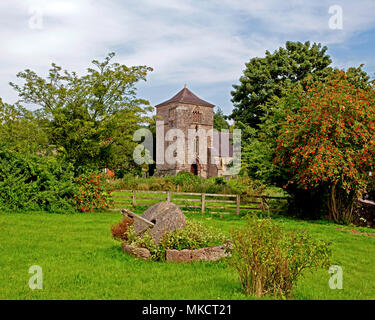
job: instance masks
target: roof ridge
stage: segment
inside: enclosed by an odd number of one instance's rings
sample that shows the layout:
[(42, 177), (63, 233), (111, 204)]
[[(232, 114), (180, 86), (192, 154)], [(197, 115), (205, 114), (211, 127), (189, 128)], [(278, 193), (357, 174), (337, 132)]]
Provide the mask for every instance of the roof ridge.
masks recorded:
[(185, 87), (181, 90), (174, 96), (170, 99), (163, 102), (155, 106), (157, 107), (166, 105), (170, 103), (177, 102), (190, 104), (197, 105), (214, 107), (214, 105), (208, 102), (201, 99), (197, 96), (190, 90)]
[(188, 90), (185, 86), (182, 92), (182, 96), (181, 100), (183, 100), (186, 94), (186, 93)]

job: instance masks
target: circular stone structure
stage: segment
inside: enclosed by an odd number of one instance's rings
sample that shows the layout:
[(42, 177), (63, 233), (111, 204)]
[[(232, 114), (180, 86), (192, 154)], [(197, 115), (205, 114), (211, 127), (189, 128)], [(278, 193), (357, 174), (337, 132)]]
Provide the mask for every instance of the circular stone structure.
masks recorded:
[[(184, 228), (186, 224), (186, 218), (177, 205), (167, 201), (158, 203), (149, 208), (140, 216), (127, 210), (123, 209), (122, 213), (130, 218), (134, 220), (134, 230), (141, 238), (147, 230), (149, 230), (149, 234), (155, 241), (158, 246), (165, 233)], [(222, 258), (229, 256), (232, 246), (230, 242), (219, 246), (209, 247), (191, 250), (187, 249), (180, 250), (168, 249), (166, 251), (166, 262), (182, 262), (205, 261), (216, 261)], [(149, 249), (137, 247), (124, 243), (122, 246), (123, 251), (137, 258), (148, 260), (151, 256)]]

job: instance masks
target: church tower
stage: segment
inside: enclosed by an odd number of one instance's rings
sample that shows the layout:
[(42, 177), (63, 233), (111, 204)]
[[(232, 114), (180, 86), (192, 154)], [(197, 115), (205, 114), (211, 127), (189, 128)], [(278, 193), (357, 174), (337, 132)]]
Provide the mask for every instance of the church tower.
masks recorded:
[[(199, 132), (204, 132), (200, 129), (204, 129), (206, 133), (213, 128), (214, 105), (203, 100), (198, 97), (185, 86), (183, 89), (170, 99), (156, 106), (157, 121), (164, 121), (164, 137), (169, 129), (180, 129), (184, 135), (185, 139), (184, 150), (185, 148), (185, 161), (181, 164), (171, 164), (165, 163), (156, 165), (157, 174), (162, 176), (167, 175), (174, 175), (181, 171), (188, 171), (194, 174), (202, 177), (206, 177), (210, 176), (210, 152), (212, 145), (211, 137), (200, 136)], [(157, 141), (157, 152), (164, 152), (165, 156), (168, 146), (174, 143), (173, 141), (167, 143), (164, 138), (163, 150), (158, 150), (159, 145)], [(188, 141), (190, 128), (190, 135), (193, 129), (196, 133), (194, 139), (194, 143), (190, 145), (190, 151)], [(200, 148), (199, 139), (207, 139), (207, 150), (202, 151), (203, 143)], [(189, 161), (189, 156), (192, 158)]]

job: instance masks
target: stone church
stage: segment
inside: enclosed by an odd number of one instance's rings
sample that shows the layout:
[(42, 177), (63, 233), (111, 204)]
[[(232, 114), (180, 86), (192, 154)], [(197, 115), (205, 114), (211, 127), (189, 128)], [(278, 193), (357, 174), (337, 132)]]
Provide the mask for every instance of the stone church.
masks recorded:
[[(187, 171), (205, 178), (216, 176), (222, 176), (226, 174), (226, 166), (233, 160), (233, 147), (230, 141), (231, 134), (222, 132), (204, 136), (203, 133), (213, 131), (214, 117), (214, 105), (199, 98), (185, 86), (183, 89), (170, 99), (157, 105), (156, 106), (157, 121), (163, 121), (164, 138), (169, 129), (179, 129), (184, 135), (185, 142), (183, 147), (185, 150), (185, 159), (181, 163), (169, 164), (165, 162), (156, 164), (157, 175), (161, 176), (170, 175), (174, 175), (181, 171)], [(174, 141), (164, 141), (161, 148), (157, 140), (157, 152), (164, 152), (165, 154), (168, 147)], [(193, 142), (189, 144), (189, 131), (194, 133)], [(202, 143), (204, 138), (206, 143)], [(173, 155), (177, 157), (177, 152)]]

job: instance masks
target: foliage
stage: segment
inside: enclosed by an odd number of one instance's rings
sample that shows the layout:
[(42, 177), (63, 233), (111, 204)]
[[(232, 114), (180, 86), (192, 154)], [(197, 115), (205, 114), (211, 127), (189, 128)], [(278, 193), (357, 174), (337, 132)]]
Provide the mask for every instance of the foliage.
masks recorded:
[(141, 236), (137, 234), (134, 230), (133, 226), (130, 226), (129, 229), (126, 234), (127, 240), (124, 242), (132, 246), (137, 247), (144, 248), (148, 249), (151, 255), (150, 259), (155, 261), (161, 259), (163, 251), (161, 247), (156, 245), (154, 238), (153, 238), (149, 235), (150, 229), (146, 230), (146, 232)]
[(74, 183), (73, 171), (71, 165), (62, 162), (53, 157), (45, 156), (31, 155), (20, 153), (1, 150), (0, 153), (0, 207), (13, 210), (42, 210), (60, 212), (72, 212), (74, 207), (73, 200), (73, 196), (77, 191), (77, 187)]
[[(289, 169), (290, 178), (288, 184), (294, 183), (306, 190), (326, 186), (331, 194), (328, 201), (330, 218), (336, 221), (350, 222), (353, 208), (354, 199), (364, 193), (371, 182), (368, 172), (373, 171), (375, 155), (375, 143), (373, 139), (375, 132), (375, 92), (370, 82), (364, 87), (359, 87), (347, 73), (337, 70), (324, 81), (315, 82), (307, 86), (307, 90), (298, 96), (297, 106), (298, 112), (287, 111), (286, 119), (282, 124), (277, 144), (275, 163), (279, 163)], [(368, 78), (358, 83), (363, 84)]]
[(248, 62), (238, 85), (233, 85), (234, 90), (231, 92), (234, 105), (234, 109), (230, 117), (236, 121), (240, 121), (254, 129), (261, 121), (261, 117), (266, 113), (262, 107), (271, 99), (275, 97), (283, 97), (287, 91), (294, 87), (298, 83), (305, 87), (307, 75), (320, 80), (330, 70), (329, 66), (331, 62), (330, 57), (326, 54), (327, 48), (315, 43), (312, 46), (309, 41), (304, 43), (298, 42), (293, 42), (287, 41), (285, 48), (280, 48), (272, 54), (267, 50), (264, 58), (253, 58)]
[(226, 239), (224, 235), (211, 228), (205, 227), (202, 223), (195, 221), (190, 221), (188, 220), (185, 227), (165, 234), (161, 241), (161, 245), (164, 250), (171, 249), (181, 250), (186, 249), (196, 249), (223, 244)]
[(126, 241), (128, 240), (128, 236), (127, 232), (128, 232), (131, 225), (133, 225), (133, 220), (127, 217), (123, 217), (123, 219), (116, 225), (112, 225), (111, 228), (111, 232), (114, 239), (120, 241)]
[(110, 193), (105, 191), (103, 187), (105, 177), (101, 174), (90, 173), (90, 174), (82, 175), (76, 178), (76, 182), (79, 186), (79, 192), (74, 196), (75, 205), (77, 209), (83, 212), (89, 212), (97, 210), (103, 210), (108, 208), (112, 205), (113, 201), (110, 196)]
[(182, 186), (186, 184), (189, 185), (193, 185), (200, 182), (200, 177), (193, 174), (191, 172), (181, 171), (176, 175), (169, 178), (172, 183), (176, 185)]
[(43, 131), (38, 127), (34, 117), (31, 112), (19, 105), (10, 105), (3, 102), (0, 97), (0, 145), (7, 150), (27, 152), (34, 152), (44, 150), (47, 139)]
[(223, 177), (216, 177), (215, 180), (215, 184), (218, 185), (225, 185), (227, 184)]
[(213, 123), (214, 129), (220, 131), (224, 129), (229, 129), (229, 125), (223, 112), (221, 108), (217, 108), (217, 109), (214, 113)]
[(222, 244), (225, 240), (225, 236), (210, 228), (205, 227), (202, 223), (195, 221), (187, 221), (184, 228), (177, 229), (174, 231), (166, 233), (161, 240), (159, 246), (157, 246), (153, 238), (149, 234), (150, 229), (145, 232), (142, 236), (137, 235), (132, 226), (129, 229), (124, 237), (126, 243), (133, 246), (145, 248), (150, 251), (152, 260), (164, 260), (165, 256), (166, 250), (171, 249), (181, 250), (186, 249), (195, 249)]
[(242, 289), (247, 295), (256, 295), (259, 297), (266, 294), (271, 294), (275, 296), (283, 297), (291, 295), (293, 288), (304, 271), (308, 269), (314, 270), (320, 267), (329, 267), (330, 250), (326, 242), (312, 239), (306, 232), (287, 232), (281, 227), (272, 222), (270, 219), (258, 219), (254, 217), (248, 219), (248, 224), (245, 228), (234, 230), (232, 234), (233, 247), (230, 265), (236, 269), (239, 275)]
[[(236, 123), (238, 128), (242, 129), (242, 170), (246, 173), (254, 180), (260, 180), (268, 184), (279, 186), (279, 187), (286, 186), (286, 190), (291, 196), (289, 206), (290, 212), (295, 216), (306, 218), (319, 218), (327, 213), (327, 202), (329, 198), (328, 189), (329, 186), (320, 185), (316, 187), (312, 187), (306, 190), (288, 182), (293, 179), (293, 171), (290, 166), (279, 161), (275, 162), (277, 143), (282, 128), (290, 114), (296, 114), (300, 113), (301, 104), (300, 97), (305, 94), (307, 90), (307, 81), (310, 81), (310, 87), (313, 82), (326, 83), (335, 74), (342, 71), (336, 69), (329, 72), (321, 79), (310, 77), (306, 79), (306, 85), (304, 88), (300, 83), (291, 89), (285, 90), (285, 94), (282, 98), (274, 97), (261, 107), (264, 113), (257, 130), (241, 122)], [(367, 75), (361, 67), (355, 68), (349, 68), (345, 73), (347, 76), (346, 80), (357, 89), (362, 90), (367, 90), (371, 84)], [(343, 193), (339, 196), (345, 202), (349, 200)]]
[(78, 76), (76, 72), (62, 71), (61, 67), (53, 64), (46, 79), (28, 69), (23, 72), (18, 73), (17, 77), (24, 80), (24, 85), (10, 84), (17, 91), (22, 102), (31, 103), (41, 108), (34, 113), (38, 120), (38, 126), (47, 132), (49, 145), (54, 147), (57, 152), (73, 164), (76, 171), (81, 171), (80, 168), (96, 169), (100, 167), (119, 167), (132, 168), (134, 165), (132, 161), (132, 152), (136, 143), (132, 140), (133, 132), (140, 127), (141, 123), (149, 121), (146, 113), (150, 108), (147, 101), (137, 98), (135, 84), (141, 80), (145, 80), (147, 73), (153, 69), (143, 66), (128, 67), (117, 63), (110, 63), (115, 53), (110, 53), (102, 63), (96, 60), (92, 61), (94, 68), (89, 68), (86, 75)]
[(269, 184), (273, 184), (279, 186), (283, 186), (286, 182), (288, 178), (288, 169), (278, 163), (273, 162), (276, 155), (277, 141), (282, 124), (285, 120), (288, 112), (298, 112), (298, 96), (303, 90), (300, 85), (296, 85), (292, 90), (285, 91), (285, 96), (281, 98), (274, 97), (267, 102), (262, 108), (265, 114), (262, 118), (257, 130), (241, 122), (239, 124), (239, 128), (242, 129), (243, 136), (242, 169), (254, 179), (259, 179)]

